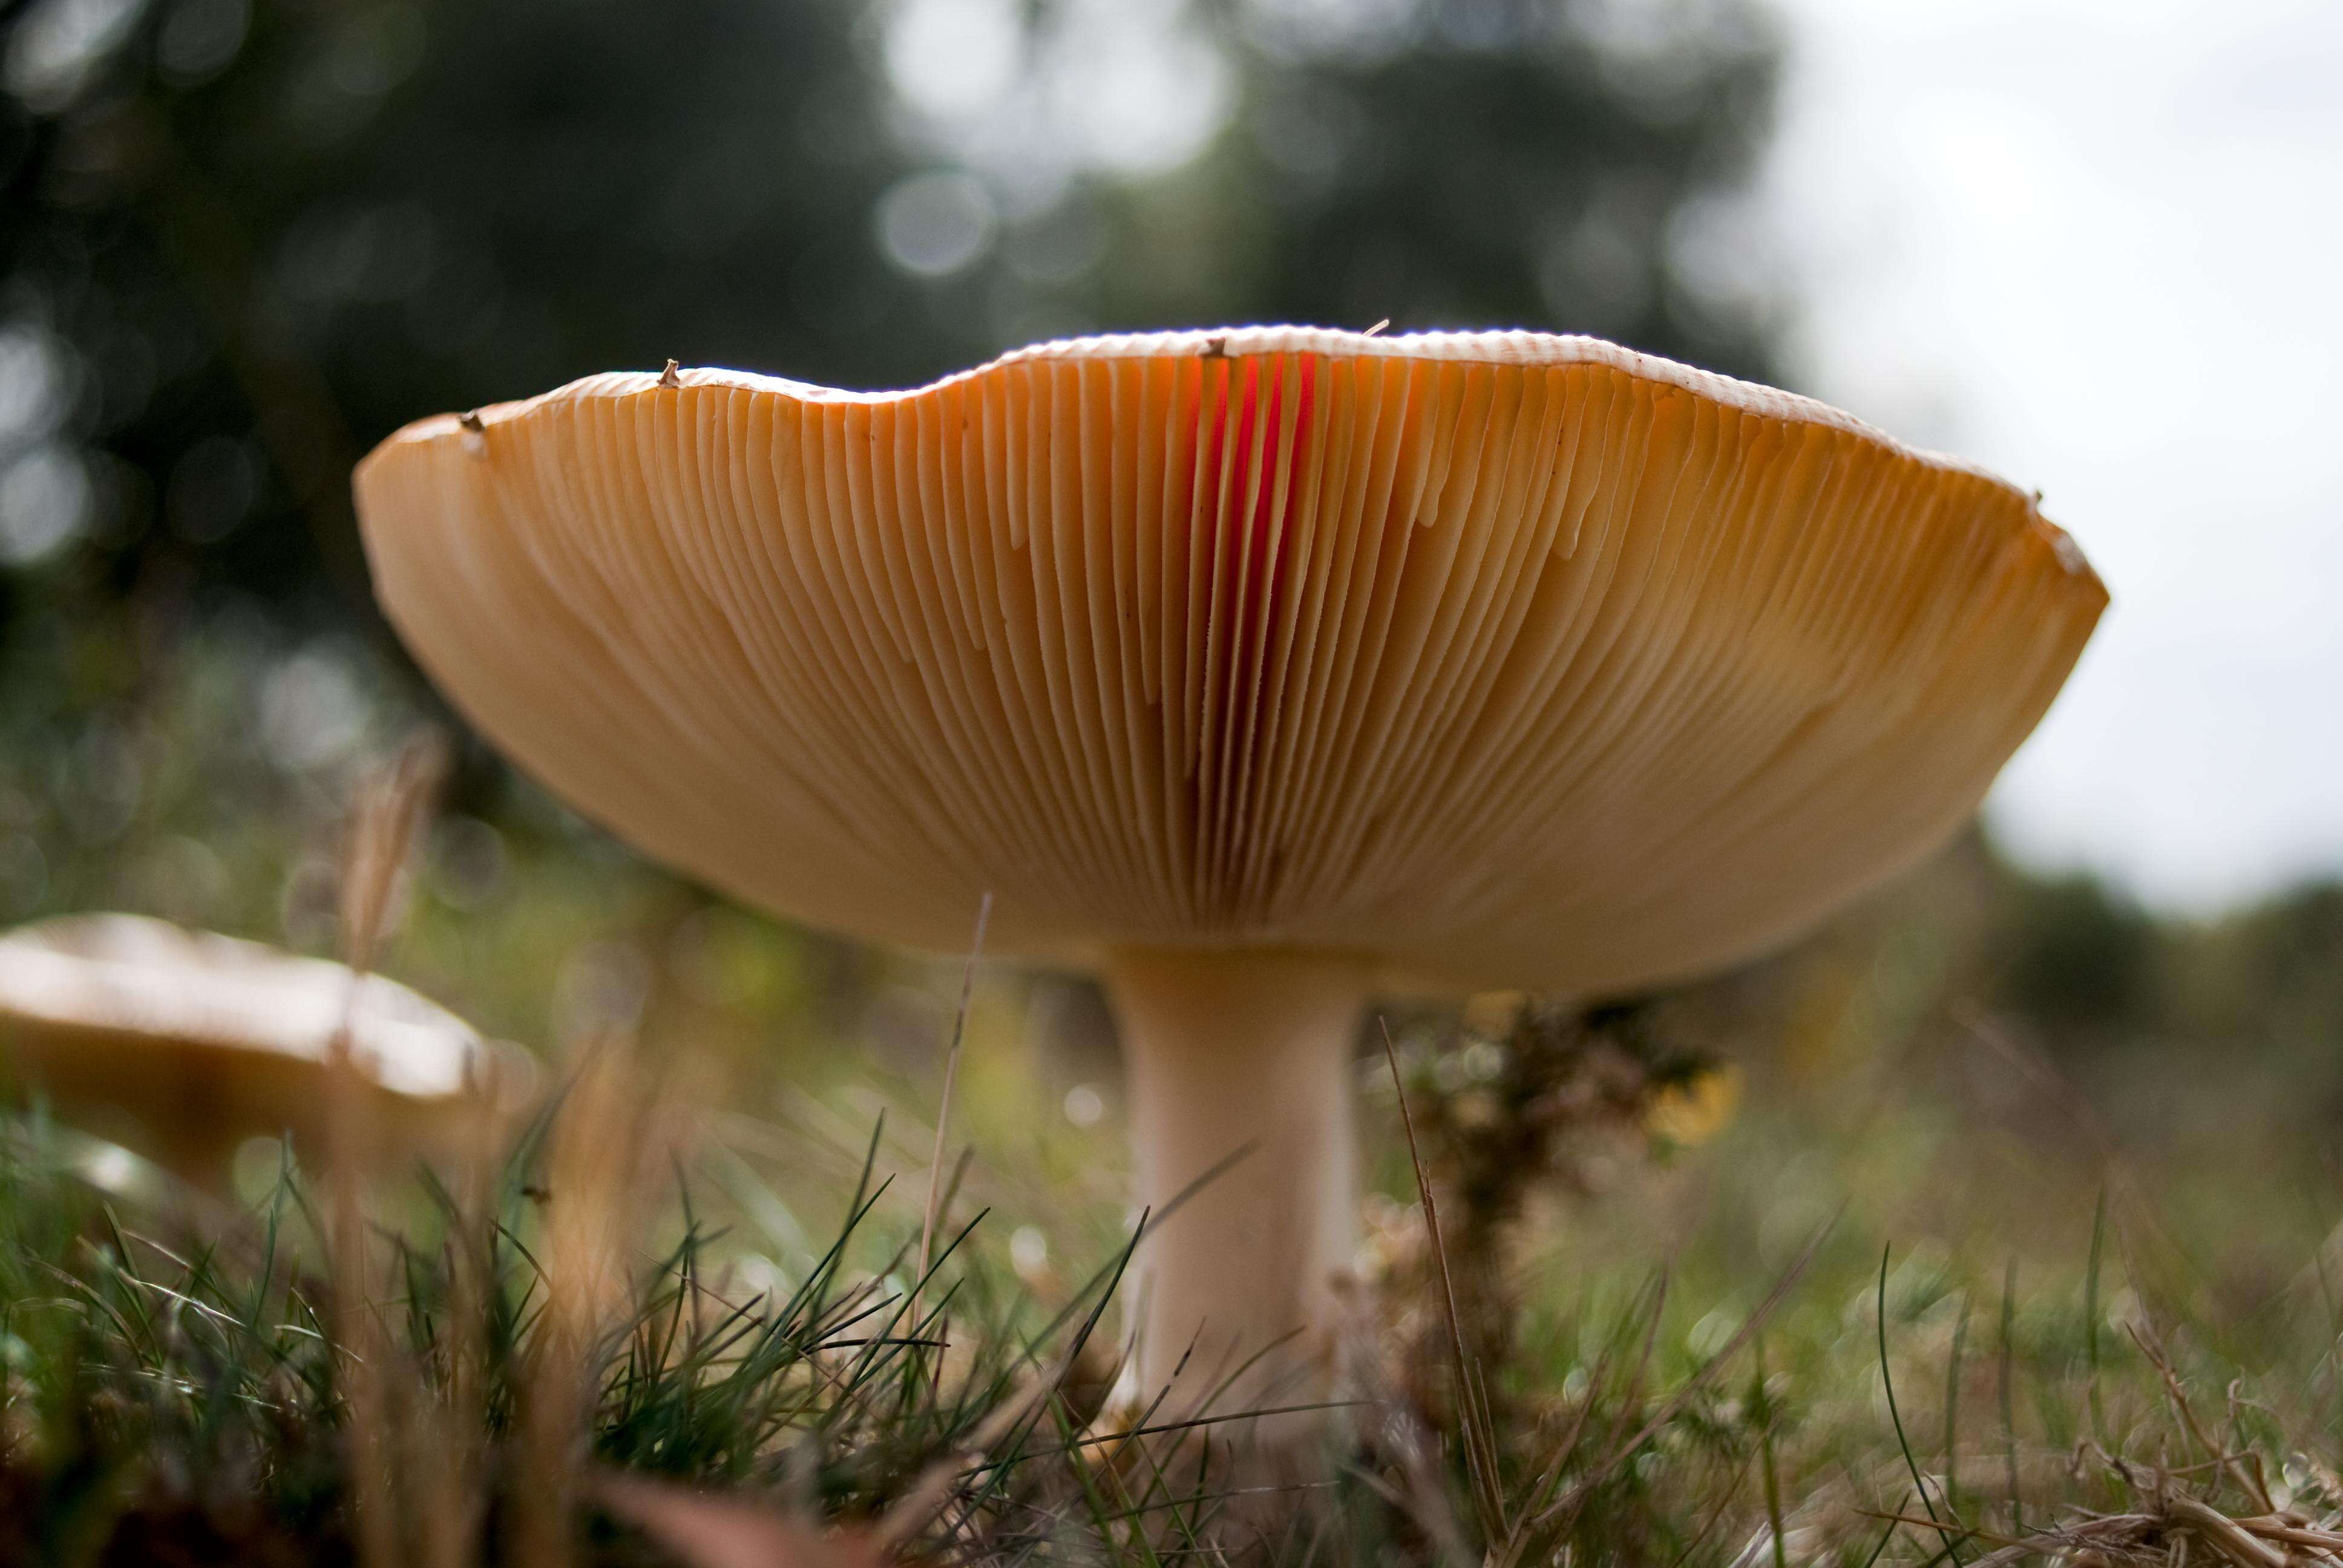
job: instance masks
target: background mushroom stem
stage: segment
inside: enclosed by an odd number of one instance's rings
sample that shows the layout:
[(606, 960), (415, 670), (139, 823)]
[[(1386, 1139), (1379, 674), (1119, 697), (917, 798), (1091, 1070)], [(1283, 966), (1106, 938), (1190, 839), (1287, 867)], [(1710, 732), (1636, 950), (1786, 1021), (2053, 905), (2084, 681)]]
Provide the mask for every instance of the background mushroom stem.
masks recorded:
[[(1367, 963), (1354, 959), (1280, 952), (1144, 950), (1116, 953), (1103, 977), (1121, 1026), (1138, 1201), (1156, 1214), (1134, 1260), (1131, 1372), (1142, 1402), (1172, 1385), (1161, 1413), (1191, 1412), (1210, 1394), (1216, 1414), (1323, 1399), (1332, 1376), (1336, 1279), (1352, 1266), (1358, 1167), (1351, 1090), (1353, 1040), (1371, 977)], [(1306, 1420), (1279, 1423), (1290, 1429), (1317, 1426)]]

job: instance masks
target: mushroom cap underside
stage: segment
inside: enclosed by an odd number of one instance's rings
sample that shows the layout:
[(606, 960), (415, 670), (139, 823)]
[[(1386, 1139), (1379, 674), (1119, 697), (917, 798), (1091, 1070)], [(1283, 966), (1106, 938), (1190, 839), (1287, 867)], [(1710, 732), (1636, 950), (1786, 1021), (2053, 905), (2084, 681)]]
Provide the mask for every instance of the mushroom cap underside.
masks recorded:
[(1261, 328), (1050, 343), (910, 393), (850, 394), (727, 370), (599, 376), (529, 401), (420, 422), (383, 443), (357, 470), (357, 506), (380, 598), (416, 658), (484, 734), (567, 800), (649, 853), (749, 902), (816, 925), (944, 951), (964, 946), (981, 894), (995, 895), (988, 948), (1081, 965), (1121, 945), (1283, 948), (1366, 955), (1411, 981), (1604, 992), (1688, 974), (1759, 950), (1936, 846), (1967, 815), (2062, 685), (2107, 600), (2097, 578), (2026, 494), (1977, 469), (1904, 447), (1835, 409), (1594, 341), (1523, 333), (1403, 337)]

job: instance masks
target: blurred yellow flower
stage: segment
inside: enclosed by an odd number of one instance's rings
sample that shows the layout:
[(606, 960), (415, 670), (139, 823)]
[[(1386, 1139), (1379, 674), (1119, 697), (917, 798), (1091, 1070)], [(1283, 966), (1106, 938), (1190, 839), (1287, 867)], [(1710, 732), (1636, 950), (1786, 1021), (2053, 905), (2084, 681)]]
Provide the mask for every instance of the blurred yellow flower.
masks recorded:
[(1461, 1021), (1467, 1031), (1485, 1038), (1499, 1039), (1510, 1034), (1527, 1000), (1526, 992), (1519, 990), (1493, 990), (1475, 993), (1469, 997), (1462, 1008)]
[(1737, 1065), (1728, 1063), (1705, 1070), (1687, 1082), (1664, 1090), (1654, 1100), (1645, 1117), (1646, 1131), (1678, 1146), (1694, 1147), (1711, 1140), (1729, 1123), (1742, 1099), (1743, 1075)]

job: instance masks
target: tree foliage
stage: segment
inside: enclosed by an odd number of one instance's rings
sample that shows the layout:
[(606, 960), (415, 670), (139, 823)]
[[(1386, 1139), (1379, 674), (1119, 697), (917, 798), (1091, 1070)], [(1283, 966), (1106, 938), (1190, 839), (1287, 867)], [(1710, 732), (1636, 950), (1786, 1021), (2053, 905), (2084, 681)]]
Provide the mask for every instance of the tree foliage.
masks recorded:
[[(1719, 223), (1765, 130), (1775, 50), (1741, 0), (1671, 7), (1631, 26), (1604, 5), (1460, 0), (1217, 0), (1111, 8), (1074, 0), (905, 0), (873, 9), (837, 0), (29, 0), (0, 11), (0, 568), (19, 645), (28, 622), (106, 603), (204, 608), (240, 599), (299, 626), (368, 616), (347, 502), (347, 467), (368, 445), (413, 417), (522, 395), (610, 367), (721, 362), (856, 387), (910, 383), (1040, 333), (1246, 319), (1588, 329), (1746, 375), (1765, 371), (1766, 300), (1736, 283)], [(989, 100), (940, 119), (919, 102), (911, 44), (942, 38), (944, 82), (969, 81), (974, 48), (1010, 65)], [(1202, 106), (1168, 161), (1127, 132), (1158, 100)], [(1127, 134), (1101, 147), (1081, 128), (1120, 113)]]

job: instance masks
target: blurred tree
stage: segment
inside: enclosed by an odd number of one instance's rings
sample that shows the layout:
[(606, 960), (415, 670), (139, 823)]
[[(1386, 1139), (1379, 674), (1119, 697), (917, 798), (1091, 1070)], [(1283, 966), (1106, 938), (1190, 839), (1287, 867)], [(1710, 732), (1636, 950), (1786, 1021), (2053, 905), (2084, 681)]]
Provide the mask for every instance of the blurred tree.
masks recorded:
[[(2343, 882), (2319, 881), (2301, 886), (2219, 920), (2196, 933), (2176, 982), (2176, 1028), (2188, 1035), (2274, 1054), (2321, 1086), (2336, 1076), (2333, 1064), (2343, 1060)], [(2325, 1091), (2343, 1098), (2343, 1084)]]
[(7, 190), (0, 225), (0, 557), (18, 565), (64, 558), (49, 589), (241, 591), (299, 613), (347, 613), (365, 601), (348, 517), (347, 468), (368, 443), (419, 413), (533, 392), (589, 368), (680, 358), (787, 365), (808, 376), (890, 378), (921, 374), (978, 346), (940, 290), (879, 262), (870, 215), (908, 162), (842, 2), (505, 0), (492, 5), (382, 0), (38, 0), (9, 6), (0, 36), (0, 172)]
[[(2260, 993), (2247, 1003), (2269, 1011), (2274, 1026), (2289, 1035), (2288, 1043), (2333, 1056), (2343, 1047), (2343, 884), (2329, 881), (2298, 888), (2240, 920), (2253, 957), (2252, 970)], [(2284, 1006), (2270, 1010), (2270, 1001), (2284, 998)]]
[(2166, 935), (2147, 912), (2089, 873), (2033, 878), (2005, 867), (1983, 954), (1989, 999), (2053, 1045), (2103, 1045), (2156, 1030), (2167, 1018), (2162, 985)]
[(136, 598), (152, 608), (243, 598), (298, 626), (369, 615), (348, 516), (347, 467), (370, 443), (414, 416), (525, 394), (610, 366), (726, 362), (854, 386), (914, 382), (1029, 336), (1068, 329), (1243, 319), (1585, 328), (1744, 374), (1765, 371), (1766, 303), (1733, 241), (1732, 199), (1764, 131), (1775, 58), (1771, 34), (1743, 0), (1647, 8), (1509, 0), (905, 0), (870, 9), (840, 0), (0, 0), (0, 582), (24, 616)]
[(1745, 186), (1770, 126), (1780, 47), (1767, 18), (1745, 0), (1702, 0), (1641, 6), (1531, 0), (1439, 0), (1417, 5), (1262, 0), (1218, 8), (1220, 39), (1237, 65), (1237, 107), (1228, 133), (1189, 171), (1128, 194), (1126, 245), (1106, 294), (1117, 318), (1289, 320), (1363, 327), (1387, 318), (1394, 330), (1501, 327), (1586, 332), (1745, 377), (1770, 378), (1780, 292), (1753, 225)]

